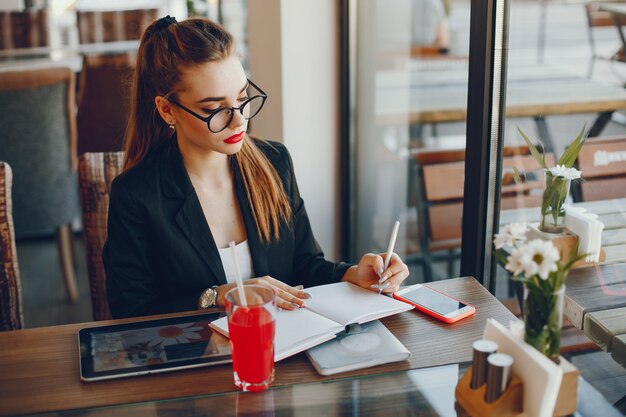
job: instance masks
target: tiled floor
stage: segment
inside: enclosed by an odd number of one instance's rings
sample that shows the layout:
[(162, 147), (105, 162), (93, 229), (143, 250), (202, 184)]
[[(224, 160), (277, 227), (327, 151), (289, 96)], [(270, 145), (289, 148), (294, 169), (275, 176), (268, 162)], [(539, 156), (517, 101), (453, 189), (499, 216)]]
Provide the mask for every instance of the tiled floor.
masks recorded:
[(77, 235), (74, 239), (74, 254), (77, 280), (80, 296), (77, 303), (71, 304), (67, 298), (56, 241), (54, 237), (35, 238), (17, 241), (17, 249), (22, 285), (25, 327), (30, 328), (44, 326), (91, 321), (92, 319), (89, 285), (87, 275), (85, 250), (81, 235)]

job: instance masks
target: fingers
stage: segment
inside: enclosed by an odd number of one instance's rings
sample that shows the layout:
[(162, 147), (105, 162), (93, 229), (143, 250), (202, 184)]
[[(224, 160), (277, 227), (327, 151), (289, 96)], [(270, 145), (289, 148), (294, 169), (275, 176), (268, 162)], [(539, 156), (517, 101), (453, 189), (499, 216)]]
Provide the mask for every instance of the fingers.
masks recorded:
[(384, 264), (383, 257), (379, 255), (371, 253), (367, 253), (363, 255), (358, 264), (359, 268), (365, 270), (366, 268), (371, 270), (372, 279), (380, 278), (384, 268)]
[(376, 274), (379, 278), (381, 277), (384, 271), (384, 260), (383, 256), (379, 255), (372, 254), (373, 257), (372, 266)]
[(396, 253), (392, 253), (391, 260), (387, 268), (380, 273), (380, 283), (385, 281), (396, 273), (400, 272), (402, 268), (403, 263), (400, 258)]
[(252, 279), (246, 282), (270, 286), (269, 287), (274, 291), (276, 306), (282, 309), (289, 310), (294, 310), (304, 306), (304, 301), (302, 300), (309, 298), (308, 294), (300, 288), (292, 287), (276, 279), (269, 276), (264, 276), (264, 277)]
[(382, 272), (377, 288), (382, 289), (382, 292), (387, 293), (392, 293), (397, 291), (402, 282), (409, 276), (409, 272), (408, 268), (397, 254), (393, 252), (388, 268)]
[(380, 283), (384, 282), (393, 276), (406, 270), (408, 273), (408, 267), (403, 263), (401, 259), (396, 253), (392, 253), (391, 260), (387, 268), (381, 273), (380, 278)]

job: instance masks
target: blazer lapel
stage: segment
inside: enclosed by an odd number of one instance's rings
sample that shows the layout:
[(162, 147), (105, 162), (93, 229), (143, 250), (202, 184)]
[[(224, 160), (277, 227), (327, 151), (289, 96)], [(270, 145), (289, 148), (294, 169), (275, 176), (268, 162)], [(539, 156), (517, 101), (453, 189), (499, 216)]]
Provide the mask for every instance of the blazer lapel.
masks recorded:
[(268, 249), (267, 245), (262, 243), (257, 229), (257, 225), (254, 218), (251, 206), (244, 184), (243, 177), (235, 158), (231, 158), (231, 165), (234, 175), (236, 193), (242, 213), (244, 224), (246, 231), (248, 243), (250, 249), (255, 276), (260, 277), (269, 274), (268, 255)]
[(176, 144), (171, 144), (169, 148), (168, 156), (162, 165), (162, 182), (164, 193), (168, 198), (182, 200), (182, 204), (175, 211), (174, 215), (175, 221), (199, 255), (207, 265), (217, 281), (221, 284), (227, 283), (222, 263), (211, 232), (192, 184), (185, 169), (181, 156)]
[(227, 284), (221, 259), (210, 230), (207, 224), (199, 202), (195, 193), (189, 195), (176, 215), (175, 220), (192, 245), (208, 266), (218, 282), (221, 284)]

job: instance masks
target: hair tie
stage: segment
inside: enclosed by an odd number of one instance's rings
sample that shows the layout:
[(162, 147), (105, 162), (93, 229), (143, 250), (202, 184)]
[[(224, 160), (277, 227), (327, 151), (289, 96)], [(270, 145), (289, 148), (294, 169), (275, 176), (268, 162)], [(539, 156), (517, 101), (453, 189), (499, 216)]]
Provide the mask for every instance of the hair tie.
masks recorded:
[(156, 23), (155, 29), (159, 31), (162, 30), (166, 28), (172, 24), (177, 23), (175, 17), (170, 17), (172, 16), (168, 15), (167, 16), (160, 18)]

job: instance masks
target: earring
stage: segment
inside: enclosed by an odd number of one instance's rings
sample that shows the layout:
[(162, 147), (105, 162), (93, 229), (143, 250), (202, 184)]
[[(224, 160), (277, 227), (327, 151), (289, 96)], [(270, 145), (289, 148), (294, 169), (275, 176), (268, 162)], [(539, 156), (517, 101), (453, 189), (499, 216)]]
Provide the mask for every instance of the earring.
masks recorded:
[(175, 131), (175, 127), (174, 123), (170, 123), (169, 126), (169, 127), (172, 133)]

